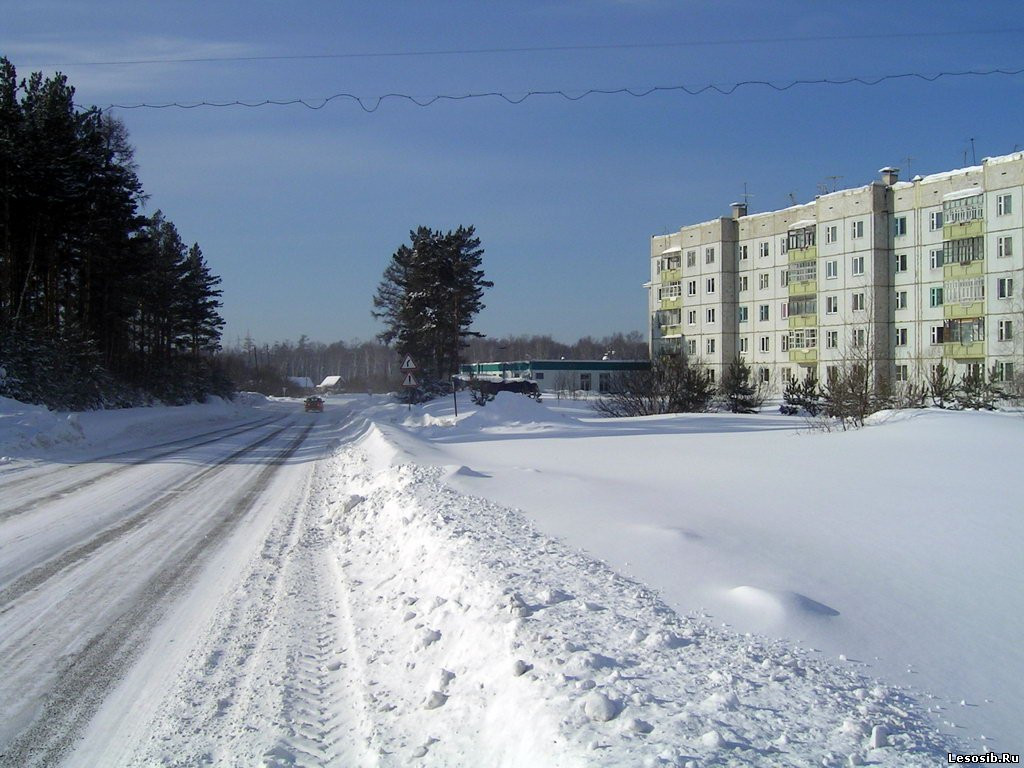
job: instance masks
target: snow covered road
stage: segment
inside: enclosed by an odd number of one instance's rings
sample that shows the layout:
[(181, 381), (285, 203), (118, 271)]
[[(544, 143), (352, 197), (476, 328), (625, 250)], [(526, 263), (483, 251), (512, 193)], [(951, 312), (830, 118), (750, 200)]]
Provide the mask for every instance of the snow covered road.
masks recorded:
[[(0, 409), (0, 438), (21, 435), (11, 458), (0, 458), (0, 766), (68, 766), (537, 766), (932, 765), (958, 742), (940, 733), (914, 693), (865, 677), (856, 665), (838, 664), (793, 643), (724, 629), (707, 614), (674, 612), (654, 590), (550, 535), (519, 510), (459, 489), (464, 481), (486, 481), (490, 474), (455, 464), (422, 434), (486, 434), (471, 420), (453, 432), (454, 422), (361, 398), (333, 398), (324, 414), (303, 414), (299, 402), (257, 400), (237, 406), (82, 416), (82, 427), (49, 416), (18, 413), (14, 428)], [(508, 415), (492, 405), (474, 420), (506, 435)]]

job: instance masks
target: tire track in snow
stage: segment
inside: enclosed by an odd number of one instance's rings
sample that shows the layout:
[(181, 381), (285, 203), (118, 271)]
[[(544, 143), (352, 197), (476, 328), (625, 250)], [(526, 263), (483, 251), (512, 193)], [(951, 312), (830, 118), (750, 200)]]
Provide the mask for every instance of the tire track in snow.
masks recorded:
[(72, 655), (62, 663), (63, 669), (57, 683), (47, 696), (35, 720), (8, 744), (0, 756), (0, 768), (25, 768), (57, 765), (73, 745), (108, 693), (123, 676), (148, 639), (152, 629), (161, 619), (175, 595), (197, 576), (209, 557), (227, 537), (264, 491), (280, 467), (297, 451), (313, 428), (311, 423), (281, 451), (274, 456), (256, 478), (241, 489), (232, 500), (211, 517), (211, 523), (162, 570), (154, 575), (139, 589), (130, 605), (103, 631), (92, 638), (81, 651)]
[[(207, 432), (182, 439), (94, 458), (89, 460), (89, 464), (128, 455), (137, 454), (140, 450), (145, 451), (173, 446), (172, 448), (108, 469), (82, 480), (71, 478), (71, 482), (55, 489), (43, 496), (36, 497), (26, 504), (0, 509), (0, 522), (10, 519), (38, 508), (49, 502), (63, 498), (111, 477), (137, 467), (171, 455), (218, 442), (224, 439), (255, 430), (279, 420), (284, 417), (271, 417), (239, 427), (235, 426)], [(50, 479), (55, 475), (66, 475), (69, 469), (63, 468), (59, 470), (17, 480), (4, 484), (4, 491), (8, 491)], [(196, 438), (205, 438), (196, 442)]]
[(178, 501), (180, 496), (194, 490), (211, 477), (221, 472), (233, 462), (265, 445), (286, 430), (287, 426), (277, 429), (256, 441), (245, 446), (170, 488), (154, 501), (112, 527), (108, 527), (84, 543), (66, 550), (55, 558), (45, 562), (18, 577), (7, 586), (0, 590), (0, 616), (10, 610), (18, 599), (60, 573), (85, 560), (98, 550), (147, 523), (167, 507)]

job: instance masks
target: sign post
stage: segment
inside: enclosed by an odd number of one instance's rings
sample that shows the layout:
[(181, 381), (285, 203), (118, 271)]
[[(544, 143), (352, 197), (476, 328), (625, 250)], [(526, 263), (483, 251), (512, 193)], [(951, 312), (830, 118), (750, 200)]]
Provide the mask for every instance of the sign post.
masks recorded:
[(408, 409), (411, 410), (412, 399), (414, 390), (418, 386), (418, 382), (413, 373), (418, 369), (410, 354), (406, 356), (400, 370), (405, 374), (403, 384), (407, 391), (408, 399)]

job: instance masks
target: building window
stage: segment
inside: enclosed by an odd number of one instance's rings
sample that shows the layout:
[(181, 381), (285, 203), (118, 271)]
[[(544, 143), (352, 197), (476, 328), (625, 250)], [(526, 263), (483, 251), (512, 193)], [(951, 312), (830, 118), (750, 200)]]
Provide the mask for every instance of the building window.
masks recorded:
[(997, 297), (1000, 299), (1008, 299), (1012, 298), (1013, 292), (1013, 278), (999, 278), (997, 281)]
[(780, 319), (788, 319), (788, 310), (789, 308), (788, 301), (784, 301), (780, 303)]
[(852, 330), (852, 346), (855, 348), (863, 348), (865, 344), (865, 330), (862, 328)]
[(696, 296), (697, 292), (697, 280), (692, 280), (687, 282), (687, 296)]
[(808, 227), (788, 231), (787, 236), (787, 249), (791, 250), (807, 248), (815, 245), (816, 241), (816, 230), (813, 225)]
[(662, 299), (671, 299), (681, 297), (681, 282), (669, 282), (662, 288)]
[(748, 345), (749, 339), (746, 337), (741, 337), (739, 340), (739, 350), (740, 354), (744, 354), (748, 353)]
[(837, 314), (838, 312), (839, 296), (827, 296), (825, 306), (826, 306), (825, 313), (828, 314)]
[(983, 201), (983, 194), (978, 194), (967, 197), (943, 201), (943, 224), (965, 223), (970, 221), (984, 218)]
[(711, 277), (706, 279), (706, 294), (714, 294), (716, 286), (715, 285), (715, 277)]
[(864, 224), (863, 220), (852, 222), (851, 233), (851, 238), (858, 239), (864, 237)]
[(748, 259), (748, 249), (747, 245), (739, 245), (739, 260), (743, 261)]
[(715, 352), (715, 347), (716, 347), (714, 338), (710, 338), (706, 340), (706, 353), (712, 356)]
[(941, 268), (943, 265), (943, 249), (934, 249), (930, 251), (930, 268), (933, 269)]
[(599, 372), (599, 393), (610, 393), (612, 386), (611, 374), (607, 372)]
[(788, 270), (784, 269), (780, 273), (780, 284), (783, 288), (789, 285), (790, 274)]
[(826, 341), (826, 348), (833, 349), (838, 347), (838, 330), (830, 330), (825, 333)]
[(716, 318), (716, 311), (714, 307), (711, 307), (706, 310), (706, 321), (709, 323), (714, 323)]
[(1013, 362), (1005, 361), (998, 361), (996, 364), (996, 376), (998, 381), (1004, 382), (1013, 381)]
[(769, 273), (765, 272), (759, 274), (759, 289), (768, 289), (770, 282), (770, 277)]
[(900, 382), (904, 382), (908, 381), (908, 366), (905, 364), (899, 364), (895, 366), (895, 377), (896, 381)]
[(838, 277), (838, 260), (831, 260), (826, 262), (825, 267), (826, 275), (826, 279), (834, 279)]
[(759, 244), (759, 257), (764, 258), (769, 256), (770, 246), (769, 241), (764, 241)]
[(783, 367), (781, 370), (783, 377), (784, 382), (788, 384), (793, 380), (792, 370), (788, 367)]
[(943, 306), (943, 293), (944, 291), (943, 287), (932, 287), (930, 290), (930, 306), (934, 307)]
[(839, 371), (838, 366), (832, 365), (826, 366), (826, 381), (830, 383), (838, 380)]
[(984, 259), (984, 237), (973, 237), (943, 242), (943, 264), (949, 264), (958, 263), (965, 264), (975, 261)]
[(1013, 325), (1011, 320), (1003, 320), (999, 321), (998, 320), (997, 337), (999, 341), (1010, 341), (1013, 337)]
[(785, 352), (789, 351), (789, 338), (788, 333), (782, 333), (779, 338), (780, 342), (780, 351)]
[(935, 345), (944, 343), (944, 326), (931, 326), (931, 344)]
[(748, 307), (744, 306), (738, 308), (738, 323), (744, 323), (748, 322)]
[(985, 327), (984, 320), (980, 318), (972, 319), (958, 319), (950, 320), (945, 323), (944, 341), (956, 343), (967, 346), (985, 339)]
[(765, 304), (759, 306), (759, 321), (765, 322), (769, 320), (769, 305)]
[(785, 254), (788, 252), (787, 239), (785, 236), (780, 239), (780, 253)]
[(894, 236), (905, 236), (907, 233), (907, 219), (904, 215), (903, 217), (896, 217), (894, 221)]
[(748, 276), (744, 275), (739, 277), (738, 281), (739, 283), (739, 291), (743, 292), (748, 290)]
[(689, 310), (687, 316), (688, 325), (696, 325), (697, 319), (697, 310)]
[(687, 251), (686, 257), (687, 261), (687, 267), (695, 267), (696, 263), (696, 251), (692, 250)]
[(1012, 236), (1003, 236), (997, 238), (997, 253), (998, 257), (1008, 257), (1013, 255), (1012, 246)]
[(906, 309), (908, 305), (908, 295), (906, 291), (897, 291), (895, 295), (895, 307), (897, 310), (902, 309)]
[(689, 356), (695, 356), (697, 353), (697, 342), (694, 338), (687, 341), (687, 348)]
[(580, 389), (584, 391), (590, 391), (591, 387), (591, 373), (580, 373)]
[(835, 225), (831, 225), (826, 228), (826, 243), (831, 244), (837, 242), (838, 236), (838, 227)]
[[(707, 370), (709, 382), (714, 383), (716, 380), (716, 373), (713, 368)], [(712, 348), (715, 345), (711, 344)]]
[(760, 383), (766, 384), (769, 383), (770, 377), (770, 369), (766, 367), (760, 367), (758, 376)]
[(908, 340), (908, 329), (905, 327), (895, 328), (895, 346), (907, 346)]
[(851, 259), (851, 271), (852, 275), (857, 276), (864, 274), (864, 256), (856, 256)]
[(760, 336), (760, 352), (765, 353), (770, 352), (770, 336)]
[(781, 285), (785, 286), (792, 282), (802, 282), (816, 279), (817, 273), (817, 263), (813, 260), (799, 262), (793, 263), (788, 270), (784, 270), (780, 273), (783, 277)]
[(1009, 194), (997, 195), (997, 215), (1007, 215), (1012, 213), (1012, 196)]
[(854, 293), (852, 296), (852, 311), (864, 311), (865, 305), (865, 293)]
[(800, 329), (795, 329), (789, 332), (789, 336), (788, 347), (792, 349), (809, 349), (816, 348), (817, 344), (817, 329), (813, 328), (802, 328)]
[(709, 247), (705, 249), (705, 264), (713, 264), (715, 261), (715, 247)]
[(798, 315), (815, 315), (817, 312), (817, 296), (806, 296), (793, 298), (789, 300), (789, 316)]
[(897, 254), (895, 257), (895, 272), (906, 272), (908, 269), (908, 263), (907, 254), (903, 253), (904, 254)]
[(935, 211), (930, 213), (929, 218), (929, 227), (931, 231), (934, 231), (942, 228), (943, 224), (943, 218), (942, 211)]

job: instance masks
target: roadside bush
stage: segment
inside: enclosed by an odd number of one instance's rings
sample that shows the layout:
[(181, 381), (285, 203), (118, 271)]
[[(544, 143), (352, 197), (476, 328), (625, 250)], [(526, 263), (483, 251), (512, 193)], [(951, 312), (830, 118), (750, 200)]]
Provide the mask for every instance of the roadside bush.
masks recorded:
[(642, 416), (668, 413), (703, 412), (708, 410), (714, 398), (716, 389), (707, 368), (698, 361), (689, 360), (679, 356), (664, 355), (653, 360), (650, 369), (624, 372), (614, 379), (614, 391), (594, 401), (594, 408), (599, 414), (610, 417)]

